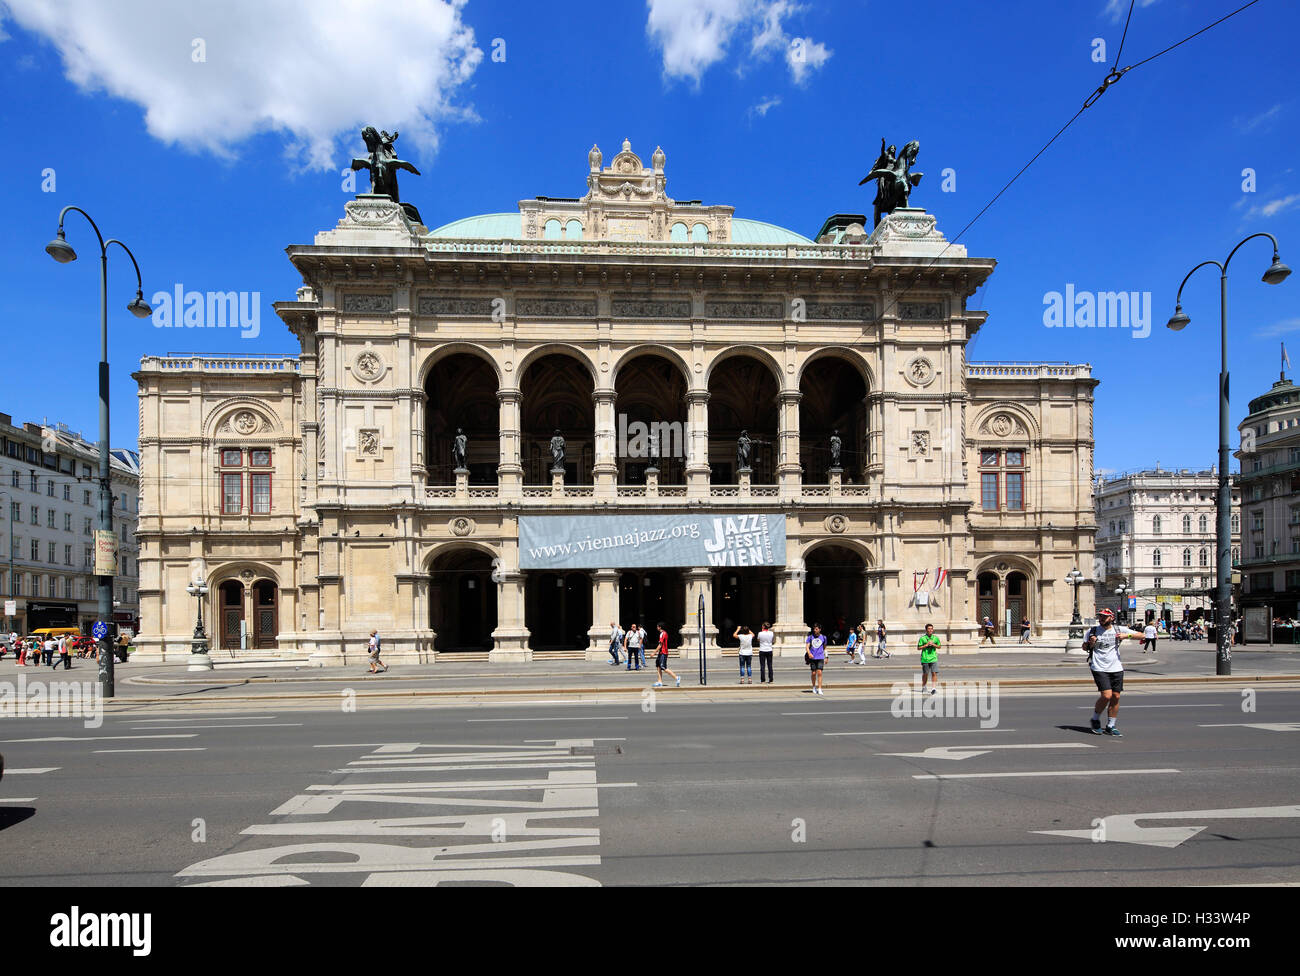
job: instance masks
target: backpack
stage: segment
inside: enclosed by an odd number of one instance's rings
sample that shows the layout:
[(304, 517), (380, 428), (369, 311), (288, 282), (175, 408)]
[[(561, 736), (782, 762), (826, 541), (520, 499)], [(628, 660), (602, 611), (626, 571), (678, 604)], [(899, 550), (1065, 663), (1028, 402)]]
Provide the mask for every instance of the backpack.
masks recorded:
[(1088, 642), (1100, 634), (1100, 626), (1092, 626), (1087, 632), (1084, 639), (1084, 644), (1087, 651), (1086, 663), (1091, 670), (1091, 664), (1096, 647), (1088, 647)]

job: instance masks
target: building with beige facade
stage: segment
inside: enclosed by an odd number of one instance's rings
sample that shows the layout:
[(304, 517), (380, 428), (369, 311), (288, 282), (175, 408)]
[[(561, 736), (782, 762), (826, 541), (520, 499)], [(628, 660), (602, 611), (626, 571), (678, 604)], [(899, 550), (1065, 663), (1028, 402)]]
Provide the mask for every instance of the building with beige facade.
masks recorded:
[[(425, 660), (471, 650), (514, 661), (553, 651), (603, 656), (611, 621), (667, 624), (672, 647), (694, 655), (701, 598), (709, 654), (733, 643), (734, 627), (772, 622), (783, 652), (799, 654), (810, 622), (830, 631), (883, 617), (896, 641), (914, 641), (928, 621), (952, 650), (973, 649), (982, 614), (1004, 627), (1027, 615), (1046, 638), (1063, 645), (1073, 597), (1065, 575), (1093, 563), (1092, 376), (1086, 364), (967, 364), (964, 350), (988, 316), (966, 304), (996, 264), (947, 241), (924, 210), (898, 210), (869, 233), (860, 215), (833, 215), (813, 238), (734, 214), (733, 207), (670, 199), (661, 149), (645, 165), (626, 142), (607, 167), (593, 146), (583, 197), (526, 199), (512, 212), (469, 217), (430, 231), (386, 197), (359, 195), (336, 226), (287, 251), (303, 287), (275, 309), (296, 341), (296, 354), (279, 357), (146, 356), (140, 367), (142, 657), (187, 656), (197, 606), (185, 588), (197, 578), (209, 586), (203, 609), (217, 648), (307, 656), (323, 664), (360, 654), (371, 629), (382, 633), (386, 659)], [(1090, 577), (1079, 594), (1086, 614), (1093, 607)]]
[(1240, 545), (1241, 607), (1270, 607), (1273, 616), (1290, 619), (1300, 616), (1300, 423), (1300, 390), (1284, 375), (1265, 393), (1250, 400), (1248, 415), (1239, 423), (1240, 449), (1236, 455), (1241, 462), (1239, 511), (1242, 520)]
[[(1169, 622), (1201, 619), (1213, 613), (1216, 559), (1216, 526), (1217, 468), (1195, 471), (1189, 469), (1163, 470), (1158, 465), (1152, 469), (1098, 477), (1095, 492), (1097, 532), (1094, 577), (1107, 602), (1120, 611), (1120, 600), (1134, 597), (1136, 606), (1123, 619), (1145, 620), (1159, 616)], [(1234, 513), (1231, 522), (1233, 560), (1240, 546), (1239, 520)], [(1235, 514), (1241, 491), (1234, 482), (1230, 490)]]

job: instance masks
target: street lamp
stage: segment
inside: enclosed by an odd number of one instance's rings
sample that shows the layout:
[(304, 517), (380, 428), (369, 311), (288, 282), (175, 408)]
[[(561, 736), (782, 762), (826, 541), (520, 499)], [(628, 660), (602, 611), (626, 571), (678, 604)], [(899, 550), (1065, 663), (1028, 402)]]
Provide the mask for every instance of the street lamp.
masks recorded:
[(1083, 634), (1082, 622), (1079, 611), (1078, 594), (1078, 588), (1084, 578), (1082, 573), (1075, 567), (1066, 576), (1066, 580), (1073, 588), (1074, 593), (1073, 602), (1073, 612), (1068, 633), (1067, 652), (1073, 650), (1082, 650)]
[(188, 671), (202, 671), (213, 670), (213, 665), (210, 657), (207, 637), (204, 627), (202, 615), (203, 599), (209, 591), (208, 586), (199, 578), (187, 586), (186, 591), (196, 598), (197, 608), (196, 624), (191, 642), (192, 646), (191, 657)]
[[(137, 295), (126, 307), (136, 318), (147, 318), (153, 311), (143, 298), (142, 283), (138, 263), (129, 248), (117, 238), (105, 241), (93, 219), (82, 209), (69, 205), (60, 212), (57, 236), (44, 249), (58, 263), (65, 264), (76, 261), (77, 253), (66, 241), (63, 224), (68, 211), (74, 211), (82, 215), (95, 231), (101, 250), (100, 283), (100, 311), (101, 353), (99, 365), (99, 532), (96, 539), (96, 559), (99, 563), (99, 548), (104, 535), (112, 536), (112, 496), (110, 463), (109, 384), (107, 312), (107, 246), (118, 244), (131, 260), (137, 276)], [(114, 697), (114, 668), (113, 653), (106, 633), (98, 639), (99, 684), (101, 695), (106, 698)], [(115, 560), (92, 568), (107, 568), (109, 573), (98, 575), (98, 618), (106, 627), (111, 619)]]
[(1113, 590), (1119, 598), (1119, 602), (1121, 607), (1121, 612), (1124, 616), (1124, 620), (1128, 621), (1128, 615), (1127, 604), (1125, 600), (1125, 595), (1132, 589), (1122, 582)]
[[(8, 543), (9, 555), (8, 589), (7, 600), (16, 600), (14, 580), (14, 515), (12, 498), (7, 491), (0, 491), (0, 496), (5, 497), (10, 511)], [(7, 612), (5, 615), (6, 629), (12, 628), (12, 617)]]
[(1219, 413), (1218, 488), (1216, 502), (1216, 598), (1217, 640), (1216, 675), (1231, 675), (1231, 595), (1230, 584), (1231, 560), (1229, 457), (1229, 380), (1227, 366), (1227, 320), (1226, 307), (1228, 266), (1236, 251), (1245, 243), (1257, 237), (1266, 237), (1273, 243), (1273, 261), (1260, 278), (1264, 283), (1279, 284), (1289, 276), (1291, 270), (1280, 261), (1277, 240), (1270, 233), (1260, 232), (1248, 236), (1237, 244), (1222, 263), (1213, 260), (1203, 261), (1188, 272), (1179, 287), (1176, 297), (1176, 311), (1166, 325), (1173, 331), (1180, 331), (1192, 321), (1182, 310), (1181, 293), (1188, 280), (1200, 268), (1211, 265), (1220, 269), (1220, 305), (1221, 361), (1219, 377)]

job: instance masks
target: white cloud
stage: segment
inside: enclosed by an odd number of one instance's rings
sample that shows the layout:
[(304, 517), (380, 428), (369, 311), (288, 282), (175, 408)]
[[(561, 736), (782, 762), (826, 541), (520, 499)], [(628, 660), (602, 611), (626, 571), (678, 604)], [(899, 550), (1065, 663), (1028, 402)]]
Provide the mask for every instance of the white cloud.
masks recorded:
[(804, 84), (810, 71), (823, 66), (833, 53), (823, 44), (808, 37), (793, 37), (786, 33), (783, 21), (803, 9), (789, 0), (648, 0), (647, 36), (662, 50), (664, 76), (688, 79), (698, 85), (705, 70), (726, 58), (729, 44), (737, 33), (750, 32), (749, 57), (760, 62), (781, 51), (795, 83)]
[(763, 118), (771, 109), (780, 105), (783, 100), (778, 96), (773, 96), (764, 99), (749, 109), (750, 116), (756, 115)]
[(20, 26), (47, 39), (60, 53), (68, 79), (87, 92), (103, 91), (141, 106), (149, 133), (162, 141), (230, 157), (241, 140), (270, 130), (285, 134), (290, 155), (306, 165), (323, 169), (336, 165), (336, 138), (347, 132), (347, 145), (360, 150), (358, 130), (363, 123), (394, 130), (431, 153), (437, 148), (437, 122), (474, 117), (472, 112), (454, 105), (451, 98), (483, 58), (461, 16), (464, 0), (411, 0), (380, 6), (357, 0), (225, 0), (220, 4), (188, 5), (159, 0), (3, 0), (0, 10)]
[[(1128, 0), (1107, 0), (1103, 15), (1107, 17), (1114, 23), (1121, 23), (1128, 17), (1129, 4)], [(1137, 0), (1135, 8), (1140, 9), (1152, 6), (1158, 0)]]
[(1293, 317), (1281, 320), (1255, 332), (1255, 336), (1261, 338), (1271, 338), (1300, 331), (1300, 318)]
[(1281, 113), (1283, 106), (1279, 103), (1248, 119), (1235, 121), (1237, 128), (1244, 132), (1250, 132), (1262, 126), (1266, 126), (1270, 123)]
[(1293, 194), (1277, 198), (1251, 207), (1244, 216), (1247, 220), (1253, 217), (1271, 218), (1281, 213), (1296, 208), (1300, 203), (1300, 194)]

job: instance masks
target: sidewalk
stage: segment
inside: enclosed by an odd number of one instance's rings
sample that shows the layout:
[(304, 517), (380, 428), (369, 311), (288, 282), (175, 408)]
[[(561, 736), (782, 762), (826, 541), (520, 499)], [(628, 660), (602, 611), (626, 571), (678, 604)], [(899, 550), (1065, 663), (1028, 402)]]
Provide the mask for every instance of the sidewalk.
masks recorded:
[[(193, 672), (173, 663), (146, 665), (118, 664), (115, 669), (117, 697), (208, 701), (226, 696), (323, 696), (350, 689), (363, 694), (494, 695), (543, 692), (561, 694), (640, 692), (657, 680), (653, 667), (631, 672), (602, 662), (554, 661), (523, 664), (492, 664), (480, 661), (457, 662), (444, 655), (437, 664), (392, 666), (387, 673), (370, 675), (365, 664), (337, 667), (309, 667), (306, 661), (217, 662), (213, 672)], [(1031, 655), (1023, 652), (940, 655), (940, 675), (946, 681), (994, 681), (1011, 686), (1092, 685), (1083, 656), (1054, 651)], [(1179, 645), (1148, 655), (1136, 650), (1125, 653), (1128, 677), (1136, 682), (1205, 681), (1214, 677), (1215, 661), (1212, 645)], [(849, 664), (843, 654), (830, 655), (824, 677), (828, 688), (886, 688), (896, 682), (911, 682), (919, 672), (918, 654), (913, 652), (882, 659), (869, 658), (866, 665)], [(777, 658), (775, 686), (761, 685), (756, 674), (752, 685), (740, 685), (736, 657), (707, 661), (708, 687), (713, 690), (804, 687), (809, 681), (808, 670), (799, 659)], [(1236, 651), (1233, 679), (1300, 680), (1300, 652)], [(73, 671), (21, 667), (8, 657), (0, 663), (0, 682), (13, 682), (21, 673), (28, 685), (50, 681), (95, 682), (98, 668), (92, 660), (75, 660)], [(669, 665), (682, 677), (682, 687), (700, 688), (699, 662), (672, 658)]]

